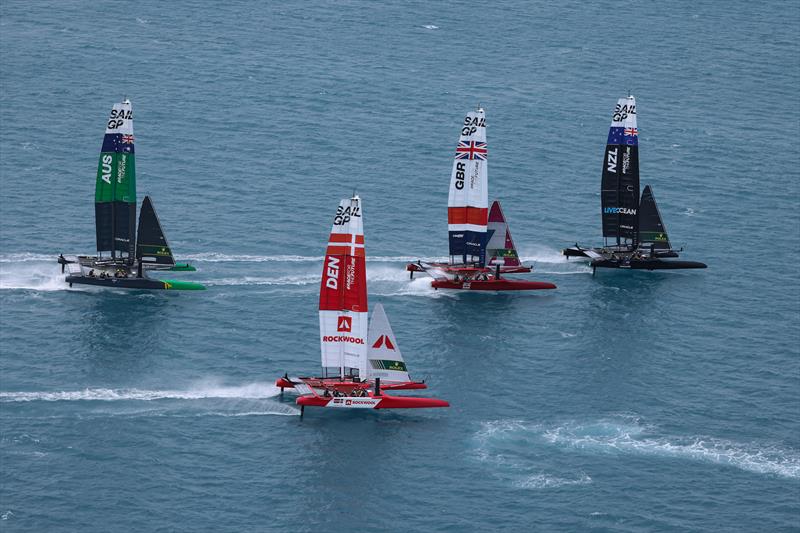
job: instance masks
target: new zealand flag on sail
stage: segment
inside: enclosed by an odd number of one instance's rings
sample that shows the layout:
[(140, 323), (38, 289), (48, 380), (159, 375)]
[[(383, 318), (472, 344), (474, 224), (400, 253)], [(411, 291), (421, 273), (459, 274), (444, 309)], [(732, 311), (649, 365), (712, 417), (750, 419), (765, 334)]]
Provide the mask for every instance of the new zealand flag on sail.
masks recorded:
[(609, 145), (627, 145), (638, 146), (638, 129), (634, 127), (633, 128), (627, 127), (610, 127), (607, 143)]

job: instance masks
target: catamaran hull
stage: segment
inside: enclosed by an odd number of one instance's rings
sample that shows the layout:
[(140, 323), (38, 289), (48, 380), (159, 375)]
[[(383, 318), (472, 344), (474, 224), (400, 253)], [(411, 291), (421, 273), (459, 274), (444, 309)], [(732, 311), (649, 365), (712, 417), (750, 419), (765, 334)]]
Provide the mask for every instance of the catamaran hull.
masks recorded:
[(620, 269), (653, 270), (693, 269), (698, 269), (707, 268), (706, 264), (700, 262), (677, 260), (646, 259), (625, 261), (601, 259), (603, 260), (595, 260), (591, 262), (591, 266), (595, 268), (615, 268)]
[(449, 407), (449, 402), (434, 398), (389, 396), (384, 394), (379, 396), (361, 397), (335, 397), (331, 398), (316, 396), (300, 396), (295, 402), (302, 407), (318, 407), (348, 409), (371, 409), (422, 408), (438, 408)]
[[(570, 257), (574, 257), (591, 258), (590, 255), (592, 253), (600, 255), (606, 254), (612, 251), (618, 251), (607, 248), (588, 248), (572, 247), (561, 250), (563, 256)], [(657, 255), (661, 258), (675, 258), (679, 257), (678, 253), (670, 250), (671, 251), (658, 252)]]
[(432, 280), (431, 285), (436, 289), (450, 289), (480, 291), (509, 291), (534, 290), (557, 289), (556, 285), (548, 282), (518, 280), (500, 279), (498, 280), (482, 280), (464, 281), (442, 280)]
[(72, 275), (66, 276), (66, 281), (71, 286), (74, 284), (80, 284), (114, 288), (131, 289), (160, 290), (204, 290), (206, 287), (201, 284), (193, 282), (178, 280), (158, 280), (147, 278), (106, 278)]
[[(487, 272), (493, 272), (497, 269), (488, 267), (481, 268), (471, 267), (471, 266), (462, 268), (454, 267), (447, 263), (430, 263), (431, 266), (444, 269), (453, 272), (467, 271), (472, 272), (478, 271)], [(521, 266), (516, 266), (510, 267), (502, 265), (500, 270), (501, 274), (522, 273), (529, 273), (532, 271), (531, 267)], [(406, 270), (411, 273), (416, 272), (425, 273), (425, 269), (417, 263), (407, 263)]]
[[(360, 388), (368, 388), (374, 384), (370, 382), (361, 382), (357, 385), (352, 383), (338, 383), (337, 380), (329, 378), (299, 378), (313, 386), (320, 386), (324, 384), (335, 388), (339, 385), (345, 385), (351, 389)], [(405, 382), (401, 383), (383, 383), (380, 387), (384, 390), (416, 390), (427, 389), (427, 385), (423, 382)], [(282, 390), (288, 388), (294, 388), (292, 381), (283, 377), (276, 380), (275, 385)], [(320, 385), (314, 384), (316, 380)]]
[[(586, 258), (590, 257), (586, 254), (586, 250), (580, 248), (574, 247), (570, 247), (572, 248), (567, 248), (562, 250), (562, 255), (568, 257), (579, 257)], [(601, 253), (602, 249), (594, 249), (591, 250), (597, 253)]]

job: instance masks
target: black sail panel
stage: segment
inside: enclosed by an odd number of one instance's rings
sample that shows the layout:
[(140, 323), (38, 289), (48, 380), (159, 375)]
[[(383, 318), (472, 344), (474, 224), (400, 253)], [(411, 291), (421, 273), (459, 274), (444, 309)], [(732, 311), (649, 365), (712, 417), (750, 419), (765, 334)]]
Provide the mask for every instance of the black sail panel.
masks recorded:
[(649, 185), (643, 190), (641, 199), (639, 217), (639, 238), (640, 246), (646, 248), (652, 248), (656, 250), (671, 250), (671, 246), (666, 229), (663, 223), (655, 198)]
[(617, 210), (617, 206), (619, 206), (619, 172), (620, 168), (619, 161), (620, 146), (609, 144), (606, 148), (602, 175), (601, 192), (602, 221), (603, 237), (608, 238), (617, 238), (619, 234), (619, 216)]
[(638, 224), (639, 194), (640, 186), (639, 179), (638, 146), (634, 145), (626, 145), (622, 147), (622, 161), (619, 188), (619, 233), (621, 238), (629, 240), (635, 245), (638, 238)]
[(143, 201), (140, 213), (138, 229), (138, 237), (136, 249), (136, 258), (146, 263), (162, 265), (174, 265), (175, 263), (172, 253), (162, 229), (150, 197), (146, 196)]
[(638, 235), (639, 168), (638, 155), (638, 132), (636, 124), (636, 105), (633, 95), (618, 100), (613, 114), (604, 156), (601, 189), (601, 201), (603, 234), (604, 238), (612, 238), (623, 244), (635, 245)]

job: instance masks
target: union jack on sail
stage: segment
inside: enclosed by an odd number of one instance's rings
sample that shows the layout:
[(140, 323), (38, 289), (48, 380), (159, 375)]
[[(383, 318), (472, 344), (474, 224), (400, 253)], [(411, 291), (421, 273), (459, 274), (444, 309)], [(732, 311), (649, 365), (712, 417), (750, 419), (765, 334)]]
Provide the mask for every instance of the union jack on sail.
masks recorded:
[(487, 160), (488, 154), (487, 143), (478, 141), (459, 141), (456, 151), (455, 159), (481, 160), (483, 161)]

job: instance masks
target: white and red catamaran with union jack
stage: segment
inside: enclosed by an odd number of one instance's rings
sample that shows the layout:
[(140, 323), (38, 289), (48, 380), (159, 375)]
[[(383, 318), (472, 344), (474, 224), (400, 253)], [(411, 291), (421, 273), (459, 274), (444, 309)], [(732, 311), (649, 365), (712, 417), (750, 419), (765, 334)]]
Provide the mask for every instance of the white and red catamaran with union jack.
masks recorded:
[(448, 204), (449, 261), (445, 263), (429, 263), (419, 262), (407, 264), (407, 268), (412, 278), (414, 272), (425, 272), (433, 278), (432, 287), (437, 288), (499, 291), (516, 290), (555, 289), (555, 285), (548, 282), (506, 279), (503, 274), (524, 273), (531, 272), (532, 268), (521, 264), (499, 201), (494, 201), (490, 210), (488, 206), (488, 155), (484, 109), (468, 113), (464, 121), (456, 150), (451, 177)]
[(335, 216), (323, 266), (319, 307), (322, 377), (290, 377), (286, 375), (275, 382), (279, 388), (294, 388), (300, 395), (297, 399), (298, 405), (336, 408), (417, 408), (448, 407), (449, 403), (440, 399), (389, 395), (384, 391), (407, 389), (425, 389), (427, 384), (411, 380), (393, 332), (382, 306), (378, 304), (373, 312), (372, 319), (368, 322), (367, 284), (361, 199), (356, 197), (341, 200)]

